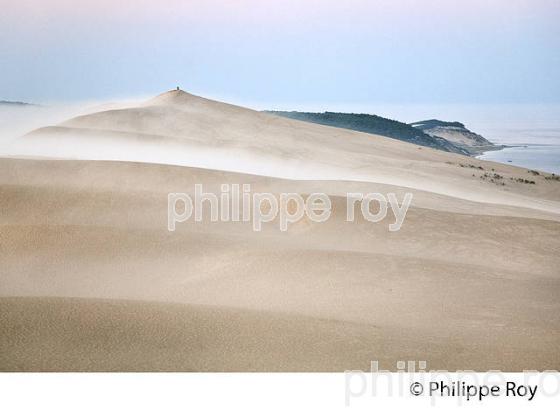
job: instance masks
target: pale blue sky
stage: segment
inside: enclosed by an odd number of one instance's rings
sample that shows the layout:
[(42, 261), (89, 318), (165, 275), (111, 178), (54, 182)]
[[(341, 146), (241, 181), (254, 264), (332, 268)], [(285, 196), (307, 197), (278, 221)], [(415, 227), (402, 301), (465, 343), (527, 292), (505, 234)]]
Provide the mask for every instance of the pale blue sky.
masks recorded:
[(125, 1), (116, 6), (109, 0), (84, 1), (56, 0), (0, 0), (0, 99), (40, 102), (106, 99), (154, 94), (178, 85), (197, 94), (260, 105), (331, 103), (337, 105), (434, 103), (559, 103), (560, 96), (560, 0), (442, 1), (383, 0), (379, 1), (353, 0), (277, 0), (273, 2), (252, 0), (229, 1), (223, 0), (151, 0)]

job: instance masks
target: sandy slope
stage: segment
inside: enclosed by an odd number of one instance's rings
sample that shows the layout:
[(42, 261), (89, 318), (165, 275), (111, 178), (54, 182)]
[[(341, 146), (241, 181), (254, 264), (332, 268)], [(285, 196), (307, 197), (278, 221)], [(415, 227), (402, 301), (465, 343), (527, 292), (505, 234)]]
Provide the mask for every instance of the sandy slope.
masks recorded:
[[(499, 328), (483, 338), (488, 347), (476, 352), (473, 348), (458, 345), (454, 338), (447, 335), (427, 338), (424, 333), (415, 329), (404, 330), (398, 326), (384, 327), (355, 322), (313, 318), (299, 315), (230, 308), (149, 302), (81, 299), (37, 298), (1, 298), (0, 304), (0, 352), (3, 358), (0, 370), (71, 371), (157, 371), (333, 371), (362, 368), (373, 357), (382, 357), (381, 366), (395, 366), (387, 360), (398, 349), (401, 358), (417, 358), (445, 360), (452, 368), (467, 360), (476, 366), (497, 366), (507, 360), (517, 366), (532, 366), (547, 359), (544, 354), (531, 346), (528, 337), (524, 343), (506, 341), (507, 334)], [(539, 332), (533, 337), (543, 337), (553, 343), (553, 338)]]
[[(44, 129), (27, 136), (29, 140), (48, 143), (60, 135), (95, 144), (113, 140), (115, 133), (141, 147), (149, 142), (164, 147), (171, 138), (176, 146), (203, 157), (200, 146), (212, 152), (234, 147), (244, 154), (231, 159), (230, 166), (242, 172), (255, 165), (244, 160), (261, 158), (268, 174), (295, 173), (300, 181), (216, 170), (132, 162), (0, 159), (0, 370), (339, 370), (369, 367), (369, 360), (380, 360), (385, 367), (394, 369), (396, 360), (427, 360), (431, 369), (560, 369), (560, 251), (560, 182), (529, 174), (527, 170), (460, 157), (368, 135), (291, 121), (187, 95), (168, 93), (141, 107), (96, 114), (71, 120), (58, 129)], [(258, 234), (244, 223), (183, 223), (174, 234), (167, 231), (167, 192), (192, 192), (194, 183), (203, 183), (206, 190), (218, 190), (221, 183), (251, 183), (253, 192), (326, 192), (333, 196), (334, 216), (321, 225), (302, 221), (283, 234), (271, 224)], [(413, 205), (400, 232), (388, 233), (387, 223), (345, 222), (345, 192), (414, 192)], [(479, 176), (493, 168), (505, 178), (504, 187)], [(510, 177), (536, 180), (534, 185), (510, 181)]]

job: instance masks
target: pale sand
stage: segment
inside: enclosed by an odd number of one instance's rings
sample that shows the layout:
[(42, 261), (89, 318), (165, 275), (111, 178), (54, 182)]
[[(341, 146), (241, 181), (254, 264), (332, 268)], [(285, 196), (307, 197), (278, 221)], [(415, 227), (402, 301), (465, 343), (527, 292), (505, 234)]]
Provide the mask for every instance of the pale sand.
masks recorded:
[[(371, 359), (394, 371), (397, 360), (427, 360), (429, 369), (511, 370), (560, 369), (560, 183), (528, 174), (527, 170), (460, 157), (383, 138), (282, 119), (271, 119), (264, 114), (204, 100), (200, 115), (194, 115), (199, 100), (189, 95), (185, 103), (147, 105), (175, 118), (168, 111), (188, 111), (187, 128), (198, 121), (201, 130), (209, 126), (203, 119), (221, 109), (228, 127), (212, 136), (209, 130), (198, 144), (230, 147), (234, 142), (243, 153), (261, 145), (276, 162), (274, 173), (287, 172), (281, 158), (312, 158), (315, 164), (326, 162), (330, 167), (316, 167), (309, 175), (339, 172), (337, 180), (293, 180), (176, 166), (123, 162), (0, 159), (0, 305), (0, 370), (312, 370), (368, 369)], [(183, 223), (174, 234), (167, 231), (167, 192), (192, 192), (195, 182), (217, 193), (221, 183), (251, 183), (253, 191), (310, 193), (323, 191), (333, 195), (334, 215), (323, 225), (302, 221), (283, 234), (272, 223), (256, 234), (247, 223)], [(346, 191), (414, 193), (413, 205), (400, 232), (388, 232), (389, 221), (347, 223), (344, 195)], [(142, 122), (149, 134), (152, 121), (141, 115), (133, 122), (125, 110), (125, 120), (111, 111), (109, 122), (91, 123), (88, 117), (70, 121), (110, 130)], [(506, 178), (505, 188), (477, 177), (491, 167)], [(261, 120), (280, 125), (275, 141), (264, 125), (247, 137), (246, 133)], [(37, 132), (25, 138), (51, 141), (53, 129)], [(535, 185), (510, 182), (509, 177), (537, 180)], [(485, 171), (459, 167), (458, 163), (482, 165)], [(345, 182), (343, 178), (353, 175), (364, 182)], [(290, 130), (283, 146), (281, 130)], [(71, 137), (87, 139), (87, 130)]]

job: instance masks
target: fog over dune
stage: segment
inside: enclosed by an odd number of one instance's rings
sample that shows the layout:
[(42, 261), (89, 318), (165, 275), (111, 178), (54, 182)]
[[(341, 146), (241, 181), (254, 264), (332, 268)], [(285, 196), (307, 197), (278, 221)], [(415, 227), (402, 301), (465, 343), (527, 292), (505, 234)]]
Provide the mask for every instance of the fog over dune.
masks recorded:
[[(87, 101), (76, 103), (64, 103), (30, 104), (26, 103), (21, 105), (11, 104), (0, 104), (0, 154), (7, 155), (17, 155), (19, 147), (16, 140), (21, 136), (35, 129), (46, 126), (54, 125), (73, 117), (108, 109), (123, 108), (135, 104), (135, 100), (98, 102), (92, 101)], [(48, 156), (52, 155), (48, 151), (43, 154), (38, 148), (37, 155), (43, 155)]]

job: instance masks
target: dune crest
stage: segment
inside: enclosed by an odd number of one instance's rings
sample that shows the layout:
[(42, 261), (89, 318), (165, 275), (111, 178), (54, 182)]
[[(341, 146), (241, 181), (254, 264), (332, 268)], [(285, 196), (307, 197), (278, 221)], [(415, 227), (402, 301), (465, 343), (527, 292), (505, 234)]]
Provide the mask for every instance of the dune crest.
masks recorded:
[(185, 91), (181, 90), (169, 90), (171, 91), (164, 92), (152, 98), (145, 102), (145, 105), (149, 106), (150, 105), (182, 105), (189, 104), (197, 100), (202, 100), (202, 97), (198, 97)]

